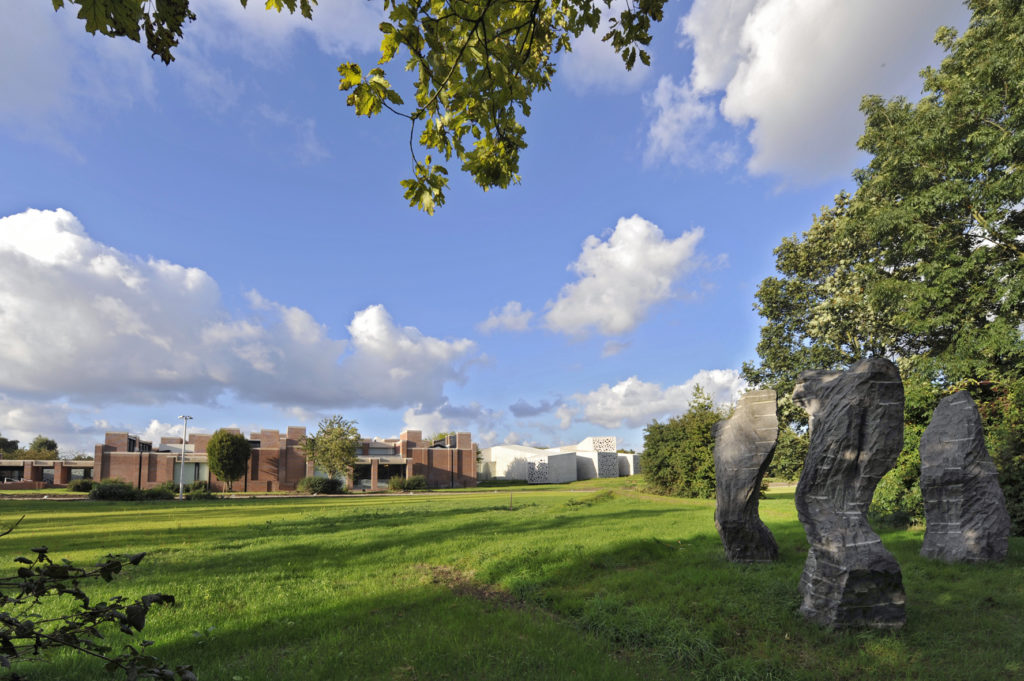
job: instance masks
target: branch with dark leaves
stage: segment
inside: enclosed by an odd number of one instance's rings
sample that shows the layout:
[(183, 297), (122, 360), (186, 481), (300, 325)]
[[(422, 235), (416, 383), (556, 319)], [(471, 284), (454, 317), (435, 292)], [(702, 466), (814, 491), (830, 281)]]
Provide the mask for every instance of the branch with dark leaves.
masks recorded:
[[(147, 678), (186, 681), (195, 681), (196, 677), (190, 666), (184, 665), (172, 668), (147, 652), (153, 641), (142, 640), (136, 645), (127, 644), (119, 654), (105, 642), (104, 631), (114, 627), (126, 636), (133, 636), (144, 628), (150, 608), (158, 604), (174, 605), (174, 597), (166, 594), (149, 594), (133, 600), (124, 596), (117, 596), (95, 604), (82, 589), (81, 582), (99, 578), (108, 583), (128, 565), (138, 565), (146, 554), (108, 555), (95, 566), (88, 568), (79, 567), (66, 560), (56, 562), (50, 558), (47, 547), (32, 548), (33, 557), (17, 557), (15, 562), (20, 564), (14, 576), (0, 578), (0, 666), (9, 669), (16, 663), (39, 658), (42, 653), (52, 649), (70, 649), (106, 661), (105, 669), (110, 673), (124, 672), (129, 681)], [(62, 596), (70, 596), (74, 601), (73, 610), (62, 615), (44, 616), (39, 614), (40, 606)], [(19, 674), (12, 674), (10, 679), (24, 679)], [(0, 535), (9, 534), (14, 525)]]

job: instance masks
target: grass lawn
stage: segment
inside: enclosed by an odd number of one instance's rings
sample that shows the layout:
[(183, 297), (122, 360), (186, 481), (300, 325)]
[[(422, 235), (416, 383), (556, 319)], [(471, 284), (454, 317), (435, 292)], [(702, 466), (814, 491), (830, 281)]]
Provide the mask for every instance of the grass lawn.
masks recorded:
[[(1024, 679), (1024, 540), (1012, 539), (1009, 559), (997, 565), (951, 566), (920, 558), (921, 530), (885, 532), (882, 539), (902, 564), (909, 618), (902, 632), (825, 632), (797, 615), (797, 585), (807, 547), (793, 504), (792, 489), (772, 488), (760, 507), (781, 548), (779, 563), (745, 566), (727, 564), (713, 524), (713, 502), (643, 496), (623, 488), (592, 492), (576, 488), (538, 491), (514, 489), (501, 488), (457, 495), (362, 496), (127, 503), (3, 500), (3, 521), (27, 515), (17, 530), (2, 540), (10, 560), (43, 543), (58, 557), (89, 564), (108, 552), (149, 552), (146, 560), (111, 583), (86, 589), (92, 595), (172, 593), (179, 605), (154, 609), (144, 632), (155, 654), (171, 664), (192, 663), (202, 681), (377, 679), (385, 680), (680, 679)], [(30, 679), (109, 679), (98, 664), (71, 655), (15, 668)]]

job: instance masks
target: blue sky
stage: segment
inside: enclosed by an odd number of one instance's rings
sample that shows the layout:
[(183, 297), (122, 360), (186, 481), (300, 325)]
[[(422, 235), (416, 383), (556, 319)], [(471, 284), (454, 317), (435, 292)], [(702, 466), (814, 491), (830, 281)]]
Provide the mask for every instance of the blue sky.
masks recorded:
[(538, 95), (530, 118), (520, 186), (486, 193), (455, 172), (447, 204), (431, 217), (407, 207), (398, 182), (410, 173), (406, 124), (395, 116), (356, 120), (336, 86), (340, 61), (375, 62), (379, 2), (324, 0), (313, 21), (238, 6), (237, 0), (193, 0), (199, 20), (189, 26), (175, 63), (166, 68), (133, 42), (86, 35), (75, 15), (40, 0), (7, 0), (0, 32), (0, 351), (0, 434), (28, 440), (40, 432), (58, 440), (64, 453), (90, 452), (105, 430), (126, 430), (154, 438), (181, 432), (178, 414), (190, 413), (194, 430), (306, 427), (335, 412), (357, 420), (364, 436), (395, 436), (404, 428), (470, 430), (481, 447), (504, 442), (552, 446), (606, 433), (639, 450), (644, 424), (683, 412), (697, 382), (726, 402), (741, 392), (740, 364), (755, 357), (759, 321), (751, 308), (757, 284), (774, 270), (772, 250), (783, 237), (803, 230), (867, 159), (854, 148), (863, 123), (856, 106), (862, 94), (919, 96), (918, 71), (942, 56), (931, 40), (938, 25), (966, 26), (967, 10), (953, 0), (759, 0), (672, 2), (654, 37), (652, 68), (626, 73), (608, 48), (590, 36), (561, 61), (552, 91)]

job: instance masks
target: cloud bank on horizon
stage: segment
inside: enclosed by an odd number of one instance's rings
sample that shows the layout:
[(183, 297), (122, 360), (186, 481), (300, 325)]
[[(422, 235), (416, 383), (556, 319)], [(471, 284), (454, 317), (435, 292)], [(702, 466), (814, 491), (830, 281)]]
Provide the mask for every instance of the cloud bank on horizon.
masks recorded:
[(444, 382), (461, 380), (464, 363), (474, 357), (474, 342), (468, 339), (442, 340), (396, 324), (382, 305), (373, 305), (354, 313), (346, 339), (333, 338), (307, 311), (267, 300), (256, 292), (249, 292), (250, 311), (242, 316), (223, 308), (218, 285), (208, 273), (161, 260), (127, 255), (93, 240), (71, 212), (31, 210), (0, 220), (0, 328), (15, 330), (0, 347), (0, 362), (5, 368), (1, 388), (8, 394), (41, 399), (65, 398), (97, 404), (116, 402), (154, 403), (163, 400), (213, 402), (230, 390), (255, 403), (314, 408), (376, 405), (395, 409), (413, 403), (431, 406), (442, 404)]
[[(510, 429), (506, 413), (477, 404), (452, 405), (445, 393), (445, 384), (465, 382), (468, 368), (480, 358), (476, 342), (468, 338), (440, 339), (396, 323), (382, 304), (371, 305), (354, 313), (344, 338), (335, 337), (306, 310), (269, 300), (253, 289), (247, 293), (248, 310), (237, 312), (224, 308), (218, 284), (205, 270), (127, 254), (92, 239), (82, 224), (69, 210), (30, 210), (0, 219), (0, 327), (10, 331), (0, 349), (0, 432), (25, 439), (34, 429), (58, 438), (98, 437), (108, 425), (102, 418), (83, 425), (74, 418), (116, 404), (213, 403), (230, 396), (310, 415), (326, 410), (373, 407), (405, 410), (405, 426), (430, 431), (473, 427), (485, 442)], [(563, 430), (574, 420), (609, 427), (614, 423), (637, 424), (684, 406), (695, 379), (721, 400), (733, 399), (737, 383), (736, 371), (703, 372), (645, 407), (636, 403), (636, 385), (657, 393), (661, 389), (634, 377), (617, 386), (534, 407), (521, 400), (508, 408), (511, 419), (529, 419), (561, 407), (558, 417)], [(652, 243), (661, 254), (652, 267), (653, 277), (615, 293), (617, 306), (642, 311), (669, 291), (673, 272), (692, 256), (699, 232), (686, 233), (670, 243), (653, 224), (638, 217), (623, 219), (607, 242), (593, 237), (586, 241), (579, 261), (603, 263), (630, 284), (629, 268), (608, 262), (650, 255)], [(513, 301), (491, 317), (493, 327), (525, 331), (530, 313)], [(577, 302), (581, 310), (588, 311), (593, 291)], [(157, 428), (152, 421), (143, 429), (137, 423), (132, 430), (149, 434)], [(568, 284), (559, 300), (580, 294)], [(639, 318), (635, 312), (619, 325), (634, 326)], [(624, 245), (640, 244), (639, 251), (616, 251)]]

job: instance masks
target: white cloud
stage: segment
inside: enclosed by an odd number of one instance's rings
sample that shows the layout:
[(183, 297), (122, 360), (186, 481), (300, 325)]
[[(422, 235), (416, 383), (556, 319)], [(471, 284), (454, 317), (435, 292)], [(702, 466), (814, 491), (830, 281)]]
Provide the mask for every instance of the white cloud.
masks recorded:
[(163, 261), (127, 255), (91, 239), (77, 219), (68, 211), (29, 211), (0, 219), (0, 328), (6, 340), (0, 347), (0, 393), (40, 401), (64, 398), (81, 404), (154, 403), (163, 400), (212, 403), (228, 391), (250, 402), (311, 409), (377, 405), (391, 408), (442, 405), (445, 382), (461, 380), (465, 363), (471, 359), (476, 346), (468, 339), (444, 340), (427, 336), (415, 328), (397, 326), (383, 306), (375, 305), (354, 313), (347, 339), (331, 338), (327, 328), (306, 311), (267, 300), (254, 291), (248, 296), (251, 309), (245, 317), (233, 314), (221, 306), (219, 286), (206, 272)]
[(315, 120), (311, 118), (296, 119), (287, 113), (266, 105), (259, 107), (260, 114), (269, 122), (280, 127), (293, 131), (295, 135), (295, 140), (292, 146), (292, 152), (297, 161), (304, 166), (329, 158), (330, 154), (317, 137)]
[(803, 182), (847, 175), (861, 159), (854, 144), (863, 130), (863, 117), (858, 108), (864, 94), (917, 96), (920, 91), (919, 70), (938, 61), (941, 52), (931, 41), (939, 25), (966, 25), (968, 13), (960, 0), (865, 0), (853, 3), (842, 0), (741, 0), (734, 2), (696, 0), (678, 29), (695, 51), (688, 79), (677, 85), (669, 76), (663, 77), (648, 101), (656, 116), (648, 137), (648, 160), (666, 158), (675, 163), (691, 163), (691, 153), (703, 143), (710, 144), (708, 111), (716, 106), (726, 121), (748, 131), (752, 154), (746, 166), (751, 174), (776, 174), (790, 181)]
[(687, 82), (676, 84), (670, 75), (660, 77), (654, 92), (644, 97), (644, 106), (655, 114), (648, 130), (644, 161), (649, 164), (664, 159), (676, 164), (696, 168), (722, 169), (735, 163), (738, 157), (736, 145), (729, 142), (709, 140), (708, 135), (716, 120), (716, 111), (714, 103), (693, 90)]
[(496, 433), (504, 416), (502, 412), (488, 409), (475, 402), (468, 405), (454, 405), (447, 402), (433, 409), (425, 409), (421, 406), (407, 409), (404, 414), (404, 429), (420, 430), (425, 437), (438, 432), (467, 431), (474, 433), (474, 439), (481, 447), (485, 447), (497, 437)]
[(0, 25), (0, 128), (17, 137), (31, 139), (76, 154), (64, 137), (64, 129), (81, 125), (83, 109), (125, 108), (140, 99), (152, 101), (156, 95), (152, 69), (159, 68), (148, 59), (144, 48), (125, 39), (114, 40), (87, 34), (73, 6), (54, 13), (52, 5), (32, 0), (7, 0), (4, 4), (4, 19)]
[(617, 18), (626, 5), (625, 0), (615, 0), (610, 9), (602, 8), (606, 17), (596, 32), (586, 30), (573, 42), (572, 51), (562, 57), (559, 72), (567, 78), (567, 83), (572, 90), (578, 93), (589, 91), (596, 91), (618, 93), (635, 89), (641, 86), (650, 73), (650, 68), (642, 64), (638, 57), (632, 70), (627, 70), (621, 56), (616, 54), (610, 43), (600, 39), (611, 29), (609, 18), (613, 16)]
[(617, 341), (609, 340), (604, 343), (601, 354), (602, 357), (610, 357), (619, 354), (630, 346), (630, 342)]
[(660, 384), (644, 382), (634, 375), (612, 386), (605, 384), (588, 393), (576, 394), (571, 397), (579, 406), (578, 419), (607, 428), (638, 427), (645, 425), (653, 419), (670, 417), (684, 413), (692, 396), (695, 386), (700, 385), (712, 398), (716, 404), (732, 403), (747, 386), (737, 370), (702, 370), (684, 383), (663, 388)]
[(548, 400), (542, 400), (536, 405), (530, 403), (521, 398), (516, 402), (508, 407), (513, 416), (517, 418), (527, 418), (536, 416), (553, 411), (562, 404), (562, 399)]
[(559, 420), (559, 427), (564, 430), (570, 427), (578, 411), (578, 409), (562, 404), (556, 411), (556, 415)]
[(62, 455), (73, 455), (77, 453), (93, 454), (92, 443), (102, 440), (102, 434), (108, 424), (101, 421), (89, 421), (87, 412), (62, 401), (52, 401), (36, 402), (13, 399), (0, 395), (0, 433), (5, 438), (19, 440), (21, 446), (26, 448), (37, 435), (44, 435), (57, 441)]
[(673, 283), (697, 263), (696, 247), (703, 235), (701, 227), (691, 230), (672, 240), (667, 239), (656, 225), (634, 214), (632, 218), (621, 218), (606, 242), (592, 235), (584, 241), (579, 259), (569, 267), (580, 276), (579, 280), (564, 286), (555, 301), (549, 302), (545, 320), (548, 327), (554, 331), (572, 334), (584, 334), (592, 328), (605, 335), (620, 334), (629, 331), (643, 320), (651, 306), (673, 296)]
[(189, 37), (198, 41), (206, 48), (216, 48), (241, 55), (250, 61), (267, 67), (281, 59), (294, 40), (304, 34), (312, 37), (321, 51), (335, 57), (345, 57), (355, 51), (370, 51), (378, 48), (380, 42), (379, 23), (385, 19), (382, 5), (361, 0), (335, 0), (319, 3), (313, 10), (313, 21), (307, 20), (297, 13), (266, 11), (262, 3), (252, 2), (244, 9), (238, 0), (193, 0), (192, 7), (198, 19), (186, 27)]
[(520, 331), (526, 331), (529, 327), (529, 322), (533, 314), (532, 311), (523, 309), (522, 304), (517, 301), (510, 301), (498, 312), (492, 311), (486, 320), (478, 324), (478, 329), (484, 333), (490, 333), (497, 330)]
[[(120, 111), (138, 101), (156, 102), (155, 72), (166, 67), (158, 60), (151, 59), (144, 44), (87, 33), (72, 4), (55, 13), (49, 3), (36, 0), (4, 0), (4, 18), (0, 28), (0, 130), (76, 154), (64, 137), (65, 129), (89, 125), (93, 114), (115, 108)], [(305, 37), (311, 38), (322, 52), (338, 58), (378, 49), (380, 36), (377, 26), (384, 18), (382, 5), (361, 0), (334, 0), (317, 5), (313, 22), (286, 12), (265, 11), (262, 3), (252, 2), (244, 9), (237, 0), (193, 0), (191, 7), (198, 19), (184, 26), (185, 37), (175, 51), (176, 61), (170, 68), (181, 77), (185, 93), (204, 110), (222, 113), (233, 107), (247, 90), (260, 91), (260, 84), (243, 82), (221, 56), (240, 57), (263, 68), (273, 69), (286, 60), (293, 44)], [(306, 163), (322, 158), (323, 150), (316, 138), (313, 120), (295, 117), (299, 159)]]

